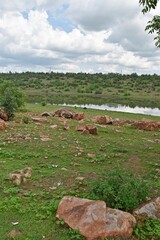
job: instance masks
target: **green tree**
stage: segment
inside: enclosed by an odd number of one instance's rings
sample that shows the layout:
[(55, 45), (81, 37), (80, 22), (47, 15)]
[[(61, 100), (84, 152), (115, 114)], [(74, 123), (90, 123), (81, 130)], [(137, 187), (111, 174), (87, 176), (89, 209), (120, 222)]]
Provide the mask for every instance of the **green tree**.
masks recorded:
[[(156, 37), (154, 38), (155, 42), (155, 45), (160, 48), (160, 17), (159, 15), (155, 15), (152, 20), (149, 21), (145, 29), (146, 30), (150, 33), (153, 34), (151, 33), (156, 33)], [(139, 0), (140, 5), (144, 6), (143, 7), (142, 11), (144, 14), (148, 12), (152, 9), (155, 9), (159, 1), (160, 0)]]
[(10, 83), (5, 83), (1, 85), (0, 90), (0, 104), (4, 109), (7, 114), (8, 114), (9, 118), (10, 119), (14, 117), (14, 112), (18, 110), (20, 107), (24, 105), (24, 95), (19, 89), (15, 87)]

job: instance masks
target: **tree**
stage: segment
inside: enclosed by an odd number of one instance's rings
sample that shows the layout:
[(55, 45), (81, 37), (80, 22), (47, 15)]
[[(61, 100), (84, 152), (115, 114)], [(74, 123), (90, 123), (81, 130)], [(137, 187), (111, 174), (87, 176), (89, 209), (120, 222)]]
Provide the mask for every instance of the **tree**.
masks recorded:
[(14, 117), (14, 112), (18, 110), (20, 107), (24, 105), (24, 95), (19, 89), (15, 87), (10, 83), (5, 83), (1, 85), (0, 90), (1, 99), (0, 100), (0, 104), (4, 109), (7, 114), (8, 114), (9, 118), (10, 119)]
[[(154, 38), (155, 42), (155, 45), (160, 48), (160, 17), (159, 15), (155, 15), (152, 20), (149, 21), (148, 24), (145, 29), (146, 30), (150, 33), (153, 34), (151, 33), (156, 33), (156, 37)], [(159, 1), (160, 0), (139, 0), (140, 5), (144, 6), (143, 7), (142, 11), (144, 14), (148, 12), (152, 9), (155, 9)]]

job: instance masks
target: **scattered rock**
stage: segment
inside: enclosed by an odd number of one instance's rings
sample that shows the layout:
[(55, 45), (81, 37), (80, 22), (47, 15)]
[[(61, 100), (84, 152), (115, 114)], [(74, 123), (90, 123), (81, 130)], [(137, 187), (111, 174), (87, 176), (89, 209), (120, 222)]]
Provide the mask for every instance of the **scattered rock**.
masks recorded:
[(6, 126), (6, 124), (4, 120), (0, 119), (0, 131), (1, 131), (5, 130)]
[(75, 114), (76, 113), (72, 111), (67, 109), (61, 109), (57, 110), (54, 114), (55, 116), (62, 117), (69, 119), (69, 118), (73, 118), (73, 117)]
[(112, 124), (116, 126), (121, 126), (134, 124), (135, 121), (131, 120), (121, 120), (117, 119), (113, 121)]
[(67, 131), (70, 130), (70, 126), (69, 125), (65, 123), (63, 126), (63, 129)]
[(155, 121), (148, 119), (142, 119), (142, 120), (134, 122), (132, 125), (140, 130), (145, 130), (152, 131), (160, 129), (160, 122)]
[(55, 125), (51, 125), (50, 128), (54, 129), (58, 128), (57, 127), (56, 123)]
[(68, 170), (67, 168), (61, 168), (61, 170), (65, 171), (69, 171)]
[(97, 127), (93, 125), (81, 125), (77, 126), (76, 130), (79, 131), (80, 131), (85, 134), (90, 134), (97, 135)]
[(79, 131), (83, 132), (86, 128), (86, 126), (84, 125), (78, 125), (76, 128), (77, 131)]
[(12, 230), (8, 235), (8, 237), (11, 239), (13, 239), (17, 237), (22, 235), (22, 232), (16, 229)]
[(74, 120), (78, 120), (79, 121), (84, 119), (85, 118), (85, 114), (83, 112), (81, 113), (75, 113), (73, 117)]
[(0, 119), (5, 120), (3, 121), (8, 121), (9, 119), (9, 117), (7, 113), (1, 110), (0, 111)]
[(49, 136), (41, 135), (40, 137), (41, 141), (48, 142), (46, 141), (51, 141), (51, 138), (47, 137)]
[(76, 180), (81, 181), (82, 181), (86, 178), (84, 177), (80, 177), (80, 176), (76, 178)]
[(96, 154), (94, 153), (89, 153), (86, 155), (90, 158), (95, 158), (96, 156)]
[(150, 201), (150, 202), (145, 204), (141, 207), (140, 207), (133, 212), (134, 216), (143, 216), (155, 218), (160, 218), (160, 197), (158, 197), (154, 200)]
[(90, 134), (97, 135), (97, 127), (93, 125), (86, 125), (86, 130), (88, 130)]
[(35, 122), (39, 123), (43, 123), (47, 122), (47, 119), (41, 118), (35, 117), (37, 118), (33, 117), (32, 116), (32, 120)]
[(52, 116), (52, 114), (48, 112), (44, 112), (40, 115), (43, 117), (44, 115), (45, 117)]
[(101, 124), (112, 124), (113, 121), (111, 117), (106, 115), (105, 116), (97, 115), (98, 116), (94, 116), (92, 119), (93, 121), (98, 123)]
[(31, 176), (32, 169), (31, 167), (27, 167), (21, 170), (18, 170), (12, 173), (8, 174), (8, 178), (10, 183), (12, 184), (19, 185), (22, 183), (25, 183), (23, 184), (27, 183), (27, 180), (32, 177)]
[(58, 207), (58, 210), (55, 218), (63, 220), (65, 224), (66, 224), (73, 229), (78, 229), (83, 236), (88, 240), (103, 239), (107, 237), (114, 238), (130, 238), (132, 234), (134, 228), (136, 224), (136, 218), (130, 214), (116, 209), (106, 208), (106, 205), (104, 201), (99, 201), (91, 200), (80, 198), (65, 196), (61, 201)]

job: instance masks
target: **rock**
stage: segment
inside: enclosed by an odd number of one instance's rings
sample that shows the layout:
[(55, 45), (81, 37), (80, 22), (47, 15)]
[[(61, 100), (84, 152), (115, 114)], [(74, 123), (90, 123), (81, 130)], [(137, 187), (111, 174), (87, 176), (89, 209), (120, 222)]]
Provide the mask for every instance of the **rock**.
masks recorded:
[(160, 197), (159, 197), (154, 200), (150, 201), (150, 202), (145, 204), (141, 207), (140, 207), (133, 212), (134, 216), (143, 216), (141, 215), (148, 217), (156, 218), (160, 218)]
[(52, 116), (52, 114), (48, 112), (44, 112), (40, 115), (43, 117), (44, 115), (45, 117)]
[(88, 240), (102, 239), (107, 238), (130, 238), (136, 225), (136, 220), (134, 216), (129, 213), (121, 211), (116, 209), (106, 208), (105, 202), (73, 197), (65, 196), (61, 201), (58, 207), (58, 210), (55, 218), (63, 220), (65, 224), (66, 224), (73, 229), (78, 229), (83, 236)]
[(90, 158), (95, 158), (96, 156), (96, 154), (94, 153), (89, 153), (86, 155)]
[(22, 232), (16, 229), (12, 230), (8, 235), (8, 237), (11, 239), (13, 239), (17, 237), (22, 235)]
[(160, 122), (155, 121), (148, 119), (142, 119), (142, 120), (134, 122), (132, 125), (140, 130), (145, 130), (152, 131), (160, 129)]
[(32, 118), (32, 119), (34, 122), (43, 123), (47, 122), (47, 120), (43, 118), (41, 118), (35, 117), (37, 118), (33, 117)]
[(76, 178), (76, 180), (81, 181), (82, 181), (86, 178), (84, 177), (80, 177), (80, 176)]
[(40, 137), (41, 141), (45, 142), (50, 141), (51, 141), (51, 138), (47, 137), (49, 136), (41, 135)]
[(106, 236), (106, 209), (105, 202), (101, 201), (97, 201), (73, 197), (69, 197), (65, 196), (61, 201), (58, 207), (58, 210), (56, 216), (57, 219), (62, 219), (65, 223), (66, 224), (73, 229), (79, 229), (80, 233), (84, 236), (89, 240), (100, 238), (104, 239)]
[(63, 129), (68, 131), (69, 129), (70, 131), (70, 126), (68, 124), (64, 124), (63, 127)]
[(112, 124), (116, 126), (121, 126), (134, 124), (136, 122), (132, 120), (121, 120), (117, 119), (113, 121)]
[(97, 127), (93, 125), (87, 125), (86, 128), (86, 130), (88, 130), (90, 134), (97, 135)]
[(73, 117), (75, 114), (76, 113), (72, 111), (67, 109), (61, 109), (57, 110), (54, 114), (55, 116), (67, 118), (70, 119), (68, 118), (73, 118)]
[(129, 213), (125, 212), (115, 209), (107, 208), (106, 211), (106, 237), (109, 238), (130, 238), (136, 225), (136, 220), (134, 216)]
[(93, 121), (94, 121), (100, 124), (112, 124), (113, 121), (111, 117), (106, 115), (104, 116), (98, 115), (93, 117)]
[(85, 116), (83, 112), (81, 113), (75, 113), (75, 116), (74, 114), (73, 119), (80, 121), (81, 120), (85, 118)]
[(83, 132), (86, 128), (86, 126), (84, 125), (78, 125), (76, 128), (77, 131), (79, 131)]
[(1, 131), (5, 130), (6, 126), (6, 125), (5, 121), (0, 119), (0, 131)]
[(3, 121), (8, 121), (9, 119), (9, 118), (8, 114), (1, 110), (0, 111), (0, 119), (5, 120)]
[(55, 125), (51, 125), (50, 128), (54, 129), (58, 128), (57, 127), (56, 123)]
[(93, 125), (81, 125), (77, 126), (76, 130), (79, 131), (80, 131), (85, 134), (89, 134), (88, 133), (90, 134), (97, 135), (97, 127)]
[(15, 172), (8, 174), (8, 178), (10, 183), (12, 184), (19, 185), (22, 183), (25, 183), (23, 184), (27, 183), (27, 179), (31, 178), (32, 167), (31, 169), (31, 167), (27, 167), (21, 170), (16, 170)]

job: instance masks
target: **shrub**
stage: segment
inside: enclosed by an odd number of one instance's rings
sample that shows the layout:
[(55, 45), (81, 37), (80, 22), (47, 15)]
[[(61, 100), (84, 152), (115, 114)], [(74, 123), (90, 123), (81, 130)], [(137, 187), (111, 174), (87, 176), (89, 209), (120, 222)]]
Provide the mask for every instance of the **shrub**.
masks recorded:
[(23, 122), (26, 124), (28, 124), (30, 120), (29, 117), (25, 116), (23, 116)]
[(1, 99), (1, 105), (4, 109), (7, 114), (8, 114), (9, 118), (10, 119), (14, 117), (14, 111), (17, 111), (20, 107), (24, 105), (24, 94), (15, 87), (10, 83), (4, 83), (6, 84), (2, 84), (0, 89)]
[(133, 173), (129, 173), (124, 171), (120, 171), (117, 169), (113, 171), (104, 175), (103, 178), (98, 179), (93, 183), (90, 186), (90, 193), (92, 197), (92, 198), (105, 201), (108, 207), (118, 208), (119, 209), (127, 211), (131, 210), (137, 207), (142, 202), (146, 199), (148, 191), (148, 187), (145, 181), (136, 177)]

